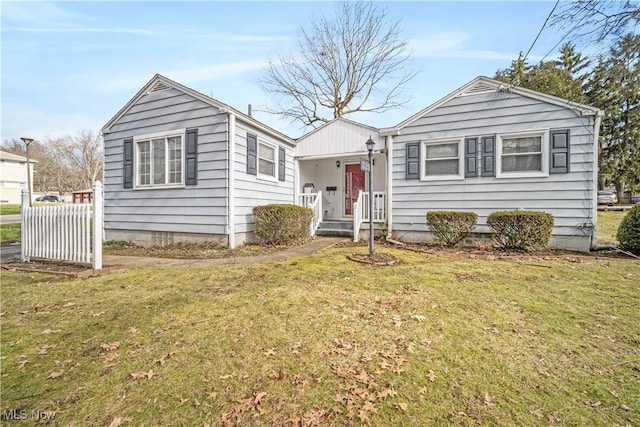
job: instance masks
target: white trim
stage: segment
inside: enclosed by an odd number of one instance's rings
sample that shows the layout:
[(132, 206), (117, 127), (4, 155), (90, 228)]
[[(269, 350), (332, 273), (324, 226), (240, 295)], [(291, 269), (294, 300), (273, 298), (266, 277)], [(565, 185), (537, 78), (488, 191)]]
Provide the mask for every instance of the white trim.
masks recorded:
[[(182, 128), (173, 130), (134, 136), (133, 141), (134, 150), (133, 157), (133, 171), (134, 175), (133, 186), (133, 190), (147, 190), (173, 188), (185, 188), (185, 164), (186, 166), (185, 151), (186, 128)], [(176, 183), (155, 184), (151, 183), (153, 180), (153, 171), (150, 169), (150, 184), (140, 184), (138, 171), (139, 169), (139, 155), (138, 144), (143, 141), (149, 141), (150, 147), (150, 168), (153, 163), (153, 158), (151, 154), (152, 147), (151, 140), (163, 138), (166, 145), (166, 140), (174, 137), (180, 137), (181, 153), (181, 167), (180, 182)], [(167, 174), (164, 180), (168, 179), (168, 150), (165, 150), (165, 174)]]
[(591, 249), (594, 249), (597, 245), (597, 226), (598, 210), (597, 203), (598, 181), (599, 172), (598, 167), (598, 154), (600, 125), (602, 116), (598, 115), (594, 119), (594, 132), (593, 136), (594, 140), (592, 148), (593, 148), (593, 170), (591, 176), (593, 184), (592, 205), (592, 222), (593, 224), (591, 242)]
[(229, 153), (228, 158), (228, 204), (227, 202), (228, 210), (228, 228), (228, 234), (229, 246), (232, 250), (236, 247), (235, 230), (235, 139), (235, 128), (236, 118), (234, 113), (230, 112), (228, 114), (228, 149)]
[(391, 239), (393, 230), (392, 227), (393, 211), (392, 207), (393, 187), (393, 181), (392, 177), (393, 167), (393, 136), (388, 134), (386, 142), (387, 152), (387, 159), (386, 178), (387, 186), (387, 195), (386, 193), (387, 201), (387, 237)]
[[(535, 129), (516, 132), (496, 134), (496, 178), (502, 179), (507, 178), (519, 178), (542, 177), (549, 177), (549, 129)], [(512, 138), (531, 137), (533, 136), (537, 136), (541, 137), (541, 150), (540, 154), (541, 158), (541, 171), (534, 171), (502, 172), (502, 138)]]
[[(265, 140), (257, 136), (256, 157), (256, 175), (257, 179), (273, 182), (278, 182), (279, 153), (279, 149), (278, 145), (271, 142)], [(260, 143), (274, 150), (274, 174), (273, 176), (261, 173), (260, 170)]]
[[(425, 140), (421, 141), (420, 158), (420, 181), (426, 181), (458, 180), (463, 180), (465, 176), (464, 171), (464, 138), (448, 138), (442, 139)], [(426, 175), (426, 164), (427, 160), (426, 155), (426, 147), (429, 145), (436, 145), (453, 144), (458, 143), (458, 174), (440, 175)], [(436, 160), (452, 160), (455, 158), (451, 158), (433, 159)]]

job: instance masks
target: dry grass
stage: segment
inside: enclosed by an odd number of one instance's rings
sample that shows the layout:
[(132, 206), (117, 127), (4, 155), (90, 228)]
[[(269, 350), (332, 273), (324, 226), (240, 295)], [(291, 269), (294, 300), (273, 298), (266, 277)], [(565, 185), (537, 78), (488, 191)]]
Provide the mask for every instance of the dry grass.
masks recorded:
[(598, 228), (597, 232), (598, 244), (605, 245), (616, 245), (618, 244), (616, 236), (619, 225), (627, 212), (617, 211), (598, 211)]
[(363, 425), (635, 425), (640, 423), (640, 263), (628, 260), (587, 257), (516, 260), (485, 260), (384, 249), (402, 260), (396, 267), (373, 268), (346, 260), (354, 248), (339, 248), (279, 263), (194, 269), (139, 268), (82, 281), (49, 282), (46, 275), (2, 273), (2, 410), (49, 411), (59, 425), (108, 425), (113, 422), (129, 425)]

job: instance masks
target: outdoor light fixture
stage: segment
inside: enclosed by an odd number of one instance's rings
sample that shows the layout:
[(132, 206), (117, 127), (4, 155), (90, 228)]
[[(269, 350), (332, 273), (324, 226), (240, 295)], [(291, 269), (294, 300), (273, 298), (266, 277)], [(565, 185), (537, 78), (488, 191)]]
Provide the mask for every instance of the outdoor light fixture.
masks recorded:
[(32, 199), (31, 176), (30, 165), (29, 148), (29, 144), (33, 142), (34, 140), (35, 139), (25, 137), (21, 137), (21, 139), (25, 144), (26, 148), (27, 168), (27, 179), (28, 183), (29, 201), (29, 205), (31, 208), (32, 204)]
[(374, 250), (374, 244), (373, 221), (373, 206), (374, 198), (373, 200), (372, 179), (372, 164), (373, 152), (375, 143), (370, 136), (366, 143), (367, 151), (368, 149), (369, 173), (369, 190), (368, 188), (369, 196), (369, 256), (373, 256)]
[(338, 159), (336, 162), (336, 167), (339, 169), (341, 165), (341, 163)]

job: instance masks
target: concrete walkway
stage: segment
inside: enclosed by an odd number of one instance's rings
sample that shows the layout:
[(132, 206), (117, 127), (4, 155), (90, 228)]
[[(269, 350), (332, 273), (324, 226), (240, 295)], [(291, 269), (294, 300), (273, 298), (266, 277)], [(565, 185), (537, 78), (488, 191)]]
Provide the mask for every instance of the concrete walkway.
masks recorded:
[(108, 266), (138, 266), (161, 267), (165, 268), (170, 267), (203, 267), (225, 265), (240, 265), (253, 264), (265, 262), (275, 262), (306, 255), (331, 247), (345, 240), (344, 238), (328, 237), (316, 237), (313, 241), (307, 244), (264, 255), (243, 257), (235, 257), (215, 259), (181, 259), (161, 258), (128, 256), (108, 255), (103, 256), (103, 265)]

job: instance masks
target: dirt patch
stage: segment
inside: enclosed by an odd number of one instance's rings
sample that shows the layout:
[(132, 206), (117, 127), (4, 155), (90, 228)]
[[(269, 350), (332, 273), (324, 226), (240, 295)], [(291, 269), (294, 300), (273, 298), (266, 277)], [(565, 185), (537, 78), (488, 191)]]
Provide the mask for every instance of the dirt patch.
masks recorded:
[(366, 253), (354, 253), (347, 256), (347, 258), (353, 261), (374, 266), (389, 266), (397, 264), (400, 260), (394, 256), (390, 254), (379, 252), (374, 252), (371, 256), (368, 252)]
[(100, 275), (123, 268), (122, 266), (105, 266), (100, 270), (93, 270), (92, 266), (87, 264), (75, 263), (59, 261), (39, 260), (34, 260), (30, 262), (20, 262), (16, 261), (7, 263), (2, 265), (2, 269), (10, 271), (15, 271), (39, 273), (52, 274), (72, 278), (83, 278)]

